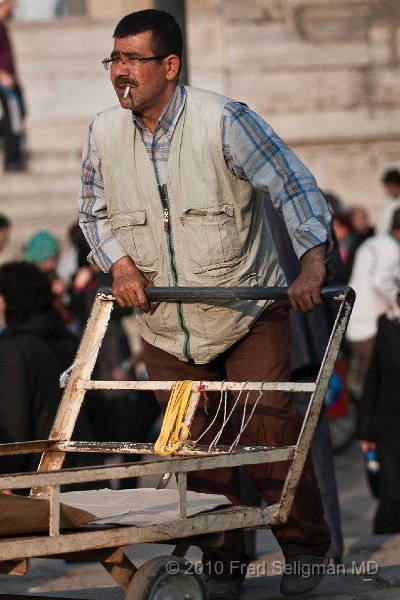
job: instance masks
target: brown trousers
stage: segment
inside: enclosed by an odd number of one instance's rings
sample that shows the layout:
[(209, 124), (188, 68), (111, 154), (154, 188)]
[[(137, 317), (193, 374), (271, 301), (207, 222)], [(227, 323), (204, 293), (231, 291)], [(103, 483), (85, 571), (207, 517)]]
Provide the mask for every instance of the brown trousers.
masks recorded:
[[(144, 343), (144, 357), (150, 380), (259, 381), (289, 381), (291, 372), (291, 347), (289, 313), (289, 304), (285, 302), (275, 302), (263, 312), (247, 335), (210, 363), (197, 365), (192, 362), (183, 362), (169, 354), (148, 344)], [(287, 523), (271, 528), (286, 558), (305, 554), (319, 556), (324, 555), (330, 544), (330, 531), (323, 518), (323, 509), (310, 454), (307, 459)], [(284, 392), (265, 392), (258, 403), (252, 418), (240, 439), (240, 444), (256, 446), (283, 446), (295, 444), (301, 427), (301, 422), (288, 394)], [(191, 473), (187, 480), (190, 489), (201, 492), (224, 494), (233, 504), (240, 504), (241, 496), (239, 468), (225, 468)], [(250, 466), (246, 467), (262, 497), (269, 505), (278, 502), (289, 465), (287, 461)], [(220, 561), (228, 565), (230, 561), (246, 562), (243, 539), (243, 534), (231, 531), (225, 538), (225, 544), (219, 549), (207, 550), (207, 559), (210, 563)], [(217, 411), (221, 397), (219, 393), (207, 393), (208, 399), (201, 401), (191, 427), (191, 439), (197, 439), (207, 427)], [(247, 393), (242, 393), (236, 408), (236, 418), (229, 421), (218, 444), (231, 444), (237, 435)], [(222, 413), (221, 409), (216, 422), (200, 443), (206, 444), (211, 442), (221, 427)], [(156, 392), (158, 400), (164, 411), (169, 397), (169, 392)], [(248, 416), (259, 394), (253, 391), (248, 400), (246, 413)], [(234, 572), (227, 566), (224, 576), (236, 577)], [(212, 573), (212, 565), (208, 570)]]

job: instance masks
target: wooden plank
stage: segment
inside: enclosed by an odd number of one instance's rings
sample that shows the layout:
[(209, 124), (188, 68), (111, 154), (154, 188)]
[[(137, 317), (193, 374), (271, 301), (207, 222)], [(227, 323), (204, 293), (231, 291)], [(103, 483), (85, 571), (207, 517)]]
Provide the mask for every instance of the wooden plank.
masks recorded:
[(52, 440), (36, 440), (34, 441), (17, 442), (9, 443), (4, 443), (0, 444), (0, 455), (7, 455), (28, 454), (37, 452), (41, 452), (53, 450), (55, 442)]
[(49, 525), (49, 533), (50, 537), (54, 537), (60, 535), (60, 486), (55, 486), (51, 488), (50, 497)]
[(187, 473), (178, 473), (177, 479), (178, 479), (179, 503), (179, 518), (183, 519), (187, 518)]
[(130, 582), (134, 574), (137, 570), (135, 566), (124, 553), (120, 547), (114, 551), (105, 559), (101, 561), (103, 566), (113, 578), (120, 587), (126, 592)]
[(280, 448), (269, 448), (265, 450), (250, 450), (243, 446), (241, 451), (233, 451), (229, 454), (189, 457), (177, 457), (167, 460), (157, 460), (148, 462), (119, 465), (77, 468), (46, 472), (38, 472), (27, 474), (0, 475), (0, 489), (19, 489), (28, 488), (33, 485), (49, 488), (49, 486), (87, 482), (150, 475), (159, 475), (164, 473), (167, 467), (171, 473), (186, 472), (225, 467), (229, 467), (290, 460), (294, 455), (294, 446)]
[[(235, 391), (274, 391), (305, 392), (312, 393), (315, 388), (315, 383), (299, 382), (237, 382), (193, 381), (193, 392), (197, 392), (200, 385), (205, 385), (206, 391), (220, 391), (223, 389)], [(81, 379), (77, 384), (77, 389), (94, 390), (170, 390), (177, 381), (133, 381), (89, 380)]]
[(5, 538), (0, 541), (0, 561), (28, 557), (38, 557), (107, 548), (112, 548), (139, 543), (165, 542), (205, 534), (229, 530), (260, 526), (267, 527), (277, 523), (278, 503), (264, 508), (258, 508), (242, 506), (229, 508), (198, 515), (183, 520), (179, 519), (165, 523), (141, 527), (110, 528), (72, 533), (61, 533), (58, 537), (40, 536), (20, 537), (12, 539)]

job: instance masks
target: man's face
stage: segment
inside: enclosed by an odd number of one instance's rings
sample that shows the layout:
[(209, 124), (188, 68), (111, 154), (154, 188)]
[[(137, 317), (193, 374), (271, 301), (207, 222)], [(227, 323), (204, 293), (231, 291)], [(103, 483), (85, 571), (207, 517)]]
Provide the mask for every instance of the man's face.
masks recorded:
[(399, 184), (390, 182), (385, 184), (385, 188), (387, 193), (391, 198), (396, 199), (400, 198), (400, 186)]
[[(131, 66), (127, 60), (124, 65), (121, 60), (115, 64), (111, 65), (110, 77), (120, 103), (123, 108), (132, 110), (139, 114), (144, 114), (157, 112), (161, 113), (168, 101), (168, 96), (172, 79), (168, 63), (168, 58), (157, 61), (151, 61)], [(115, 39), (112, 56), (121, 57), (127, 56), (140, 58), (151, 57), (156, 55), (152, 48), (152, 33), (149, 31), (123, 38)], [(127, 86), (131, 86), (126, 99), (124, 96)]]

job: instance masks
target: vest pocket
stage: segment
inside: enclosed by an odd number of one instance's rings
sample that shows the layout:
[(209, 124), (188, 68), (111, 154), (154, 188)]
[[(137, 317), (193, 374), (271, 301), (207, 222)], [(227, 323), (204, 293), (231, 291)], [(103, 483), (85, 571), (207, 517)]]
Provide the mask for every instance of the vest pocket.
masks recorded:
[(234, 209), (232, 204), (228, 204), (218, 209), (212, 208), (186, 207), (184, 211), (182, 233), (185, 239), (185, 252), (189, 261), (199, 269), (203, 269), (214, 265), (218, 265), (235, 260), (240, 256), (241, 245), (234, 216)]
[(147, 221), (146, 211), (142, 209), (119, 211), (110, 216), (110, 221), (112, 230), (128, 254), (133, 260), (137, 267), (148, 267), (153, 265), (157, 257), (155, 245), (151, 231)]

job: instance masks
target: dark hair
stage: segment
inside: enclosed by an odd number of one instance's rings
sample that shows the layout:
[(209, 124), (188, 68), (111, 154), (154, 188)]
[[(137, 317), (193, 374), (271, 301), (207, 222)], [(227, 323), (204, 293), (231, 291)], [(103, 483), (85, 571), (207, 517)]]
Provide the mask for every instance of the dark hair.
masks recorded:
[(400, 173), (398, 170), (394, 169), (386, 172), (383, 177), (382, 180), (384, 184), (395, 184), (400, 186)]
[(10, 222), (8, 218), (4, 215), (0, 215), (0, 229), (4, 229), (10, 227)]
[(335, 215), (343, 210), (341, 202), (337, 196), (329, 192), (326, 192), (321, 190), (321, 192), (324, 198), (327, 203), (332, 215)]
[(400, 229), (400, 208), (398, 208), (393, 212), (391, 224), (391, 228), (392, 230), (396, 229)]
[(4, 263), (0, 268), (0, 293), (4, 296), (6, 307), (5, 312), (6, 324), (22, 324), (33, 316), (41, 312), (52, 308), (52, 295), (50, 282), (45, 274), (41, 272), (34, 264), (21, 261)]
[(147, 9), (126, 15), (116, 26), (113, 36), (115, 38), (124, 38), (129, 36), (151, 31), (154, 45), (152, 49), (155, 55), (164, 55), (175, 54), (182, 60), (183, 39), (181, 30), (174, 17), (165, 11), (153, 9)]
[(340, 212), (336, 214), (333, 215), (334, 222), (338, 223), (343, 226), (349, 228), (349, 230), (353, 231), (354, 229), (351, 217), (351, 211), (347, 211), (345, 212)]

